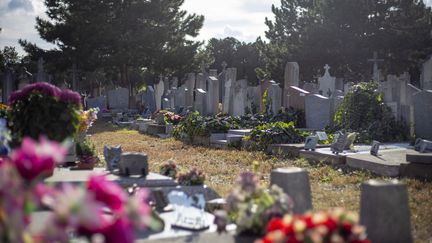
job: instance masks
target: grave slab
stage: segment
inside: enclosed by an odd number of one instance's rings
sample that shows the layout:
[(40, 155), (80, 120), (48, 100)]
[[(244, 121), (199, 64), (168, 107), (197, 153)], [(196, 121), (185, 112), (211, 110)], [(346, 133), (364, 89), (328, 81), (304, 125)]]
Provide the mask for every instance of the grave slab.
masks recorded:
[(379, 152), (379, 156), (374, 156), (370, 154), (365, 153), (352, 155), (348, 155), (346, 159), (346, 164), (351, 167), (357, 169), (362, 169), (367, 170), (379, 175), (383, 176), (396, 177), (400, 175), (400, 168), (402, 164), (407, 164), (405, 157), (406, 157), (406, 149), (401, 149), (399, 150), (391, 150)]
[(159, 134), (164, 134), (166, 130), (166, 126), (164, 125), (153, 124), (149, 124), (147, 128), (147, 133), (151, 135), (157, 136)]
[[(298, 157), (300, 153), (301, 150), (304, 149), (304, 144), (302, 143), (298, 144), (273, 144), (269, 146), (269, 152), (276, 155), (290, 155), (296, 157)], [(316, 148), (326, 148), (330, 146), (331, 145), (326, 145), (318, 144)]]
[(428, 165), (432, 166), (432, 153), (420, 153), (414, 150), (407, 150), (406, 153), (406, 161), (414, 163), (430, 164)]
[(91, 175), (97, 174), (101, 174), (106, 175), (108, 180), (115, 182), (124, 187), (129, 187), (135, 185), (135, 184), (139, 187), (173, 187), (177, 186), (177, 183), (169, 177), (154, 173), (150, 173), (145, 177), (140, 176), (136, 176), (124, 177), (113, 174), (107, 171), (103, 168), (95, 168), (94, 170), (84, 171), (72, 171), (68, 169), (64, 168), (56, 168), (53, 175), (45, 180), (46, 183), (60, 184), (63, 183), (82, 184), (86, 183)]

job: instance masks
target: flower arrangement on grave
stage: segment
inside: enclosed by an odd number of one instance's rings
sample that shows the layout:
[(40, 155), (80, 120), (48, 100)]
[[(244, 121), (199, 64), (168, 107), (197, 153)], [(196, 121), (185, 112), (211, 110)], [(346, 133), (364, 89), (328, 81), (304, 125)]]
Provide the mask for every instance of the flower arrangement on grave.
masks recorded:
[(76, 144), (76, 151), (79, 162), (77, 166), (77, 169), (93, 169), (95, 165), (99, 162), (99, 159), (97, 155), (95, 145), (89, 139), (85, 139), (85, 140)]
[(174, 112), (164, 110), (160, 110), (159, 113), (163, 114), (164, 116), (165, 123), (168, 124), (178, 125), (183, 119), (183, 117), (174, 113)]
[[(152, 216), (152, 212), (147, 202), (147, 190), (137, 190), (133, 196), (129, 197), (121, 187), (114, 183), (107, 180), (105, 176), (99, 175), (92, 176), (85, 186), (78, 187), (71, 184), (64, 184), (60, 187), (52, 187), (42, 182), (42, 178), (50, 175), (57, 164), (64, 160), (67, 149), (58, 143), (43, 139), (37, 141), (26, 137), (19, 148), (12, 152), (11, 156), (0, 160), (0, 241), (5, 243), (20, 242), (69, 242), (71, 236), (91, 240), (93, 236), (101, 235), (105, 242), (134, 242), (134, 229), (142, 229), (159, 226)], [(42, 206), (50, 208), (49, 216), (40, 231), (30, 233), (29, 228), (31, 221), (30, 214)]]
[(282, 122), (275, 122), (271, 123), (266, 123), (253, 128), (249, 136), (246, 137), (245, 140), (249, 141), (251, 146), (255, 149), (265, 150), (268, 146), (272, 144), (295, 143), (299, 143), (303, 142), (307, 135), (307, 132), (302, 132), (295, 128), (293, 121), (288, 123)]
[(261, 186), (259, 184), (258, 178), (252, 172), (244, 172), (238, 178), (231, 192), (226, 196), (226, 208), (225, 208), (229, 220), (237, 225), (237, 232), (241, 234), (246, 233), (254, 235), (264, 235), (267, 223), (274, 217), (281, 217), (286, 214), (291, 212), (293, 203), (289, 196), (284, 193), (281, 188), (274, 185), (268, 190)]
[(177, 166), (175, 161), (173, 160), (168, 160), (168, 161), (163, 163), (160, 168), (160, 174), (166, 176), (168, 176), (174, 179), (176, 178), (177, 172)]
[(179, 185), (188, 186), (192, 186), (203, 185), (205, 180), (205, 175), (202, 171), (197, 169), (198, 168), (194, 168), (189, 171), (190, 172), (184, 173), (180, 173), (178, 177), (178, 183)]
[(343, 209), (333, 209), (331, 210), (312, 213), (307, 213), (303, 215), (286, 215), (282, 218), (275, 218), (271, 220), (267, 226), (267, 234), (260, 240), (256, 243), (269, 243), (284, 242), (301, 243), (305, 242), (316, 243), (344, 242), (349, 243), (371, 243), (366, 238), (365, 228), (359, 225), (357, 215), (353, 213), (344, 211)]
[(60, 142), (64, 141), (66, 138), (75, 137), (78, 131), (79, 122), (80, 118), (79, 113), (82, 107), (80, 94), (69, 90), (61, 90), (56, 86), (46, 83), (35, 83), (26, 86), (21, 90), (12, 93), (9, 99), (10, 111), (9, 122), (11, 124), (12, 143), (16, 146), (20, 144), (24, 137), (30, 137), (37, 140), (40, 136), (46, 136), (48, 139)]
[(2, 118), (7, 119), (9, 110), (10, 110), (10, 107), (8, 105), (1, 103), (0, 104), (0, 118)]
[(97, 119), (97, 113), (99, 112), (99, 108), (91, 108), (91, 109), (84, 111), (80, 111), (80, 115), (79, 132), (82, 133), (86, 133), (88, 130), (93, 124)]

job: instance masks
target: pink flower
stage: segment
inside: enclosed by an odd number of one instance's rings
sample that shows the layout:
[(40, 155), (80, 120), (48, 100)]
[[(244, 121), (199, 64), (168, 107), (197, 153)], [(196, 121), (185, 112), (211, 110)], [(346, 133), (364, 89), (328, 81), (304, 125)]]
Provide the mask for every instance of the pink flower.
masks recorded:
[(139, 229), (144, 229), (150, 224), (151, 218), (151, 209), (148, 203), (148, 191), (145, 189), (138, 189), (133, 196), (129, 198), (127, 206), (127, 215), (129, 220), (133, 226)]
[(103, 233), (103, 234), (105, 238), (105, 243), (116, 243), (120, 242), (125, 243), (133, 243), (134, 241), (134, 234), (133, 229), (130, 223), (130, 222), (123, 218), (120, 218)]
[(90, 177), (87, 186), (89, 191), (93, 192), (96, 200), (103, 203), (116, 213), (120, 213), (120, 214), (124, 212), (125, 205), (126, 199), (127, 201), (127, 196), (125, 192), (121, 187), (116, 184), (112, 182), (108, 181), (104, 175), (95, 175)]
[(71, 90), (67, 89), (63, 91), (62, 91), (60, 95), (60, 100), (66, 103), (71, 103), (75, 105), (81, 105), (81, 98), (80, 94)]
[(9, 99), (9, 104), (12, 105), (16, 103), (16, 102), (28, 97), (31, 93), (37, 92), (41, 93), (45, 95), (56, 97), (60, 97), (61, 91), (59, 88), (51, 84), (44, 82), (38, 82), (40, 83), (36, 83), (25, 86), (22, 90), (12, 93)]
[(11, 156), (11, 160), (14, 165), (21, 176), (22, 177), (29, 182), (34, 180), (36, 177), (51, 175), (57, 162), (60, 163), (64, 161), (64, 158), (67, 153), (67, 149), (56, 142), (51, 142), (46, 139), (42, 138), (38, 142), (30, 138), (24, 138), (20, 148), (14, 151)]

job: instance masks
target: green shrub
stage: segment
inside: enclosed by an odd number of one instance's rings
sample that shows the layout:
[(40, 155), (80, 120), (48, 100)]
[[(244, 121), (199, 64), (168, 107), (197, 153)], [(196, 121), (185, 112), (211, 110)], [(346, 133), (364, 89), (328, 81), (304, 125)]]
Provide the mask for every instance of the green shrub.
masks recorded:
[(249, 143), (251, 147), (261, 150), (265, 150), (268, 146), (272, 144), (295, 143), (299, 143), (303, 142), (307, 134), (296, 129), (293, 122), (286, 123), (284, 122), (274, 122), (260, 125), (253, 129), (250, 134), (246, 139)]
[(354, 86), (346, 95), (342, 103), (336, 113), (334, 119), (335, 125), (335, 129), (341, 129), (350, 132), (358, 132), (357, 142), (365, 142), (369, 143), (373, 140), (377, 140), (382, 142), (386, 142), (407, 139), (408, 130), (406, 126), (400, 122), (396, 121), (389, 107), (384, 103), (382, 94), (377, 91), (378, 84), (374, 82), (366, 83), (362, 82)]

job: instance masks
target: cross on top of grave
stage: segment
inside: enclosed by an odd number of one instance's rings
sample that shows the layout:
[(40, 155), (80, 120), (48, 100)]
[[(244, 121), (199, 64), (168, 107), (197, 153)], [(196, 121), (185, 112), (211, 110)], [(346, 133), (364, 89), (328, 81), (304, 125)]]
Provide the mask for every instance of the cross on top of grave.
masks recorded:
[(329, 70), (331, 69), (329, 65), (327, 64), (324, 66), (325, 72), (324, 76), (330, 76)]
[(384, 61), (384, 59), (378, 59), (378, 54), (376, 51), (373, 53), (373, 57), (372, 59), (368, 59), (368, 62), (373, 62), (373, 77), (375, 81), (379, 82), (380, 77), (378, 76), (380, 75), (379, 72), (378, 63)]

